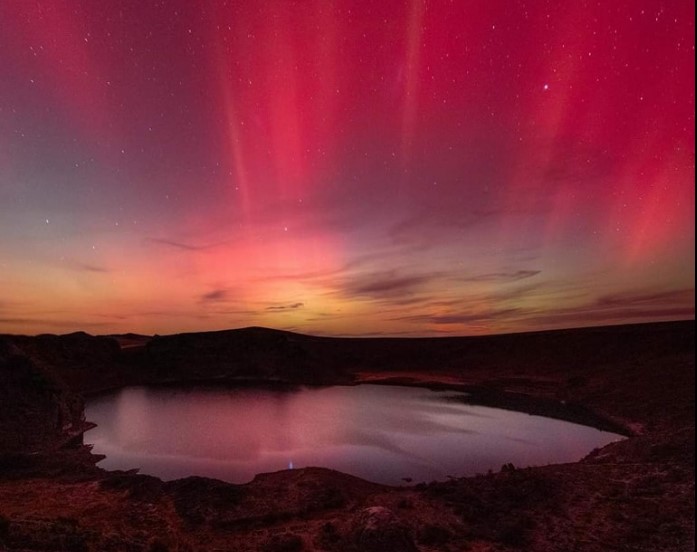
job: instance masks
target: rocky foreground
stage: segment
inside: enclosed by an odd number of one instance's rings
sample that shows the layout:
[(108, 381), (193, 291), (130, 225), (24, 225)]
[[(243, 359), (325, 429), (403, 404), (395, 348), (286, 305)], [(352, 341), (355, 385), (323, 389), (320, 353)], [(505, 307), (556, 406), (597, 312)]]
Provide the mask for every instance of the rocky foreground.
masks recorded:
[[(0, 550), (17, 551), (393, 551), (694, 551), (694, 322), (687, 322), (488, 337), (410, 340), (319, 338), (256, 328), (233, 331), (148, 338), (140, 336), (94, 337), (83, 334), (32, 337), (0, 336)], [(87, 424), (83, 411), (85, 395), (132, 384), (182, 384), (201, 381), (225, 384), (281, 382), (315, 384), (348, 384), (363, 381), (396, 382), (470, 389), (474, 401), (623, 429), (631, 438), (595, 451), (580, 463), (525, 469), (507, 465), (499, 473), (408, 488), (383, 487), (322, 468), (263, 474), (244, 486), (195, 477), (169, 482), (134, 473), (105, 472), (94, 465), (99, 459), (80, 443)]]

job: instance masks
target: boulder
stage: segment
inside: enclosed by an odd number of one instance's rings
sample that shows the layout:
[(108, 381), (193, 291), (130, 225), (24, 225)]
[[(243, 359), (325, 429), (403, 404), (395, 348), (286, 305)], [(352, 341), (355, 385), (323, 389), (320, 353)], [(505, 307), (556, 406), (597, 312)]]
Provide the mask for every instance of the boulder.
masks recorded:
[(383, 507), (370, 507), (360, 512), (357, 516), (354, 523), (353, 534), (354, 541), (359, 551), (364, 552), (384, 552), (388, 550), (392, 552), (417, 552), (417, 549), (407, 527), (403, 525), (392, 511)]

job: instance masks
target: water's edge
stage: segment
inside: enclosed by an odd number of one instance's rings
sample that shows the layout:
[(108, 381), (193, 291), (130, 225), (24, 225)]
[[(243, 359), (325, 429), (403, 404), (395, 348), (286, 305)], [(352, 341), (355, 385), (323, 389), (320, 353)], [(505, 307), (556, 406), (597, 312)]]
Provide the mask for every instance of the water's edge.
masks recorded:
[[(304, 386), (273, 381), (270, 386), (248, 381), (243, 385), (175, 385), (135, 386), (93, 396), (90, 421), (104, 424), (89, 442), (110, 460), (104, 469), (142, 468), (144, 473), (170, 479), (191, 475), (219, 478), (239, 484), (234, 466), (241, 464), (243, 473), (274, 471), (278, 465), (278, 455), (298, 456), (297, 466), (322, 466), (383, 484), (394, 484), (394, 476), (369, 477), (362, 466), (371, 464), (373, 472), (390, 472), (390, 465), (396, 466), (403, 474), (412, 470), (417, 481), (442, 480), (446, 473), (434, 478), (423, 474), (446, 467), (459, 477), (482, 473), (512, 462), (524, 466), (576, 462), (610, 441), (582, 431), (581, 427), (622, 437), (627, 434), (613, 431), (611, 424), (583, 424), (578, 419), (596, 421), (584, 411), (548, 400), (531, 406), (526, 396), (510, 395), (501, 409), (501, 394), (449, 385), (430, 386), (375, 382), (345, 386)], [(229, 464), (233, 475), (221, 476), (221, 462)], [(565, 453), (554, 452), (552, 443), (563, 443)], [(251, 461), (238, 453), (246, 449), (255, 457)], [(417, 390), (434, 392), (432, 404), (428, 394), (420, 395)], [(560, 430), (564, 422), (578, 427)], [(527, 442), (523, 449), (511, 441)], [(160, 425), (165, 418), (173, 426)], [(178, 427), (180, 431), (170, 434), (171, 427)], [(463, 409), (465, 405), (485, 410)], [(349, 389), (364, 387), (359, 393)], [(451, 395), (437, 395), (451, 390)]]

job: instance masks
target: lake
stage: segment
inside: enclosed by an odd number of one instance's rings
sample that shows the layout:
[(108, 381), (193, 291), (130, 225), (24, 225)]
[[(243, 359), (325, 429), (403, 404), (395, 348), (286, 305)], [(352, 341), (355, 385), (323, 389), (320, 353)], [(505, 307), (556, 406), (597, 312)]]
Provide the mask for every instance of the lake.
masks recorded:
[(506, 462), (521, 467), (578, 461), (595, 448), (623, 438), (619, 435), (568, 422), (505, 410), (463, 403), (464, 393), (395, 386), (362, 385), (287, 390), (210, 388), (187, 389), (132, 387), (88, 401), (85, 418), (98, 426), (85, 434), (85, 442), (94, 445), (94, 453), (107, 455), (99, 465), (107, 470), (140, 468), (141, 472), (168, 480), (194, 475), (216, 478), (234, 483), (246, 483), (259, 473), (314, 466), (330, 468), (379, 483), (394, 485), (446, 479), (450, 476), (466, 476), (500, 469)]

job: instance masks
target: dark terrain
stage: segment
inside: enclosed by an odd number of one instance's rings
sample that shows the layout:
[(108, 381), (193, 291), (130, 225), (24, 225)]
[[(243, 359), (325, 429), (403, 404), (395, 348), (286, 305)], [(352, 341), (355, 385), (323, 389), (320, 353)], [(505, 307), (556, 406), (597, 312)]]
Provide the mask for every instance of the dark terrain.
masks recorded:
[[(339, 339), (312, 337), (258, 328), (151, 338), (136, 335), (99, 337), (77, 334), (62, 336), (0, 336), (0, 550), (25, 551), (393, 551), (531, 550), (536, 551), (677, 551), (694, 550), (694, 321), (470, 338), (408, 339)], [(498, 473), (407, 488), (387, 488), (322, 468), (263, 474), (247, 485), (234, 485), (195, 477), (169, 482), (129, 472), (105, 472), (94, 465), (99, 459), (80, 443), (87, 424), (83, 414), (84, 396), (133, 384), (218, 383), (222, 385), (319, 384), (350, 384), (364, 381), (460, 388), (473, 392), (471, 401), (583, 422), (630, 435), (629, 439), (593, 452), (580, 463), (525, 469), (507, 465)]]

